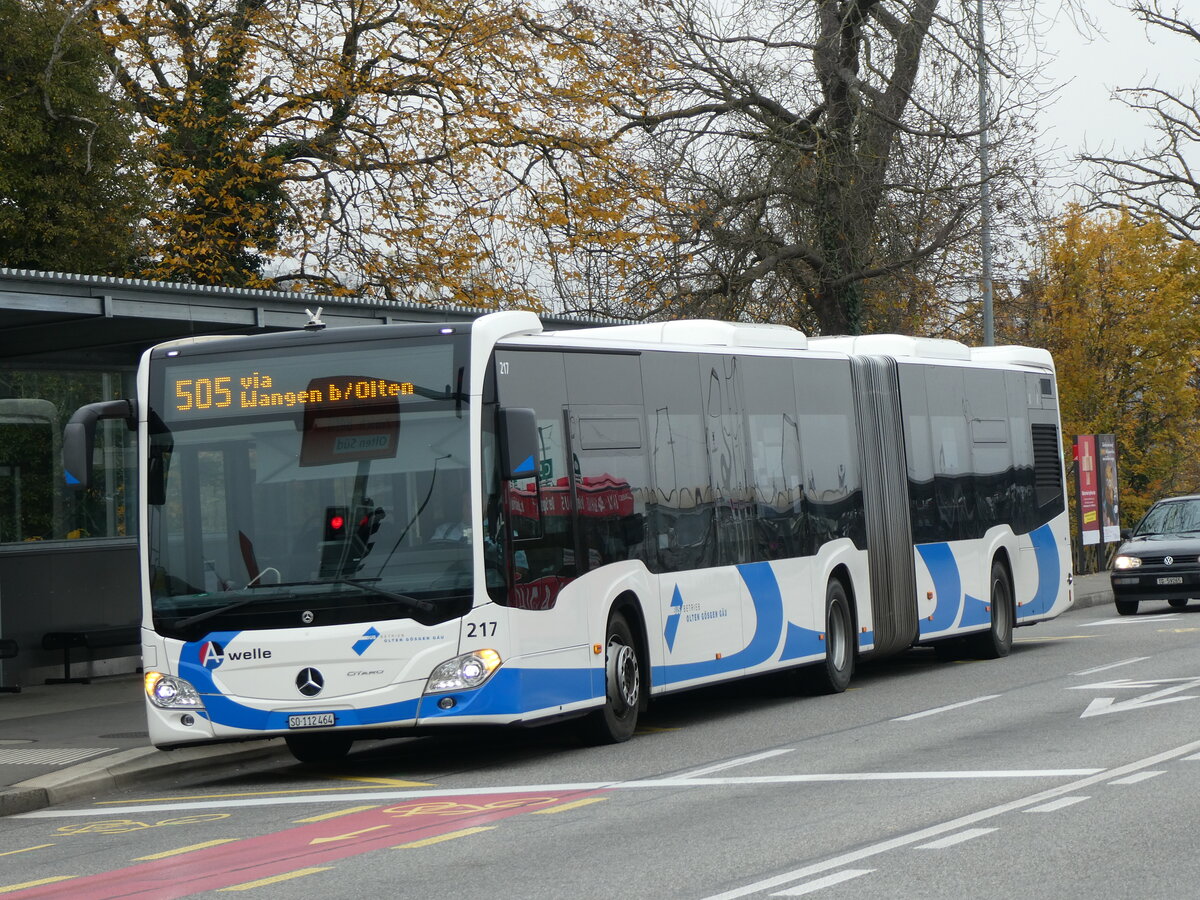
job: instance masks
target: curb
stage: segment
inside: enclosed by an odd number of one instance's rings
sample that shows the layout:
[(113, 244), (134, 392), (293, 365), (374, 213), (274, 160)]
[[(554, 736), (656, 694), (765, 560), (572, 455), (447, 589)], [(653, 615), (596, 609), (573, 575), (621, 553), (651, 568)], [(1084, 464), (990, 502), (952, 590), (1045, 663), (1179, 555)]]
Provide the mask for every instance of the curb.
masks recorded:
[(88, 795), (124, 786), (183, 767), (192, 771), (240, 762), (277, 756), (291, 758), (282, 739), (255, 741), (249, 746), (238, 744), (196, 747), (165, 751), (150, 747), (130, 749), (81, 763), (62, 770), (33, 778), (0, 790), (0, 817), (28, 812)]

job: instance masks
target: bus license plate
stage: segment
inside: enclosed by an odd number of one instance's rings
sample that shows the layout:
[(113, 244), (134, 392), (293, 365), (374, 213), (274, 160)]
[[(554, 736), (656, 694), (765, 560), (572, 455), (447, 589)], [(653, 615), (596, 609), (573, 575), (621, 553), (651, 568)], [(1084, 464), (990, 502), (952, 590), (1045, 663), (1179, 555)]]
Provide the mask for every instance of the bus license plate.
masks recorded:
[(296, 729), (331, 726), (335, 725), (335, 715), (332, 713), (288, 715), (288, 729)]
[(1183, 576), (1167, 576), (1165, 577), (1157, 577), (1157, 585), (1177, 585), (1183, 583)]

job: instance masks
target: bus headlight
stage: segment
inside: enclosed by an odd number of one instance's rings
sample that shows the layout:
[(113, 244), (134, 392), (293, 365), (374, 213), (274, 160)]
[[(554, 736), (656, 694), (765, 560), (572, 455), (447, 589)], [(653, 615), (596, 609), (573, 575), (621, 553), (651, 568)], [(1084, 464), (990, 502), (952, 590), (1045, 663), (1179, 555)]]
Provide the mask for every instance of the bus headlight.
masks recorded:
[(149, 699), (155, 706), (165, 709), (203, 709), (203, 703), (197, 691), (188, 681), (163, 673), (150, 671), (144, 674), (144, 688)]
[(1114, 560), (1114, 568), (1119, 569), (1128, 569), (1140, 567), (1143, 564), (1141, 558), (1122, 555), (1117, 555)]
[(489, 679), (502, 662), (500, 654), (491, 649), (480, 649), (443, 662), (434, 669), (427, 682), (424, 694), (477, 688)]

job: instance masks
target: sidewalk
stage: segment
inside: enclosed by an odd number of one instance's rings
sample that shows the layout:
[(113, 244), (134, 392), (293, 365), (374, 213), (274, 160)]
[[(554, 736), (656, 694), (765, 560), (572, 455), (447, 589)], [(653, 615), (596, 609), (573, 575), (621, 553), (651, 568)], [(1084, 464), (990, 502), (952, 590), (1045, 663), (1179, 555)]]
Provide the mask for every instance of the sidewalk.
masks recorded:
[[(11, 815), (99, 793), (181, 767), (196, 768), (271, 756), (290, 764), (292, 759), (280, 739), (160, 751), (148, 745), (140, 674), (96, 679), (89, 684), (31, 685), (14, 694), (0, 694), (0, 816)], [(1107, 572), (1075, 579), (1075, 609), (1113, 602)]]

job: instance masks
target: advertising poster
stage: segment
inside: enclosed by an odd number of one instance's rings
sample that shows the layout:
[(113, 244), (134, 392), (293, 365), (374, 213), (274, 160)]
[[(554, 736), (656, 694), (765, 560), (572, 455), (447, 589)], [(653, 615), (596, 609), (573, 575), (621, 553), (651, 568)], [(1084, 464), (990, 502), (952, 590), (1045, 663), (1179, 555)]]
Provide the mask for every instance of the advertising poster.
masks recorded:
[(1099, 465), (1099, 486), (1101, 535), (1103, 543), (1120, 542), (1120, 532), (1117, 455), (1115, 436), (1111, 434), (1096, 435), (1096, 447)]
[(1079, 529), (1082, 544), (1086, 546), (1100, 543), (1101, 535), (1099, 503), (1098, 465), (1096, 441), (1096, 435), (1077, 435), (1074, 440), (1074, 453), (1077, 475)]

